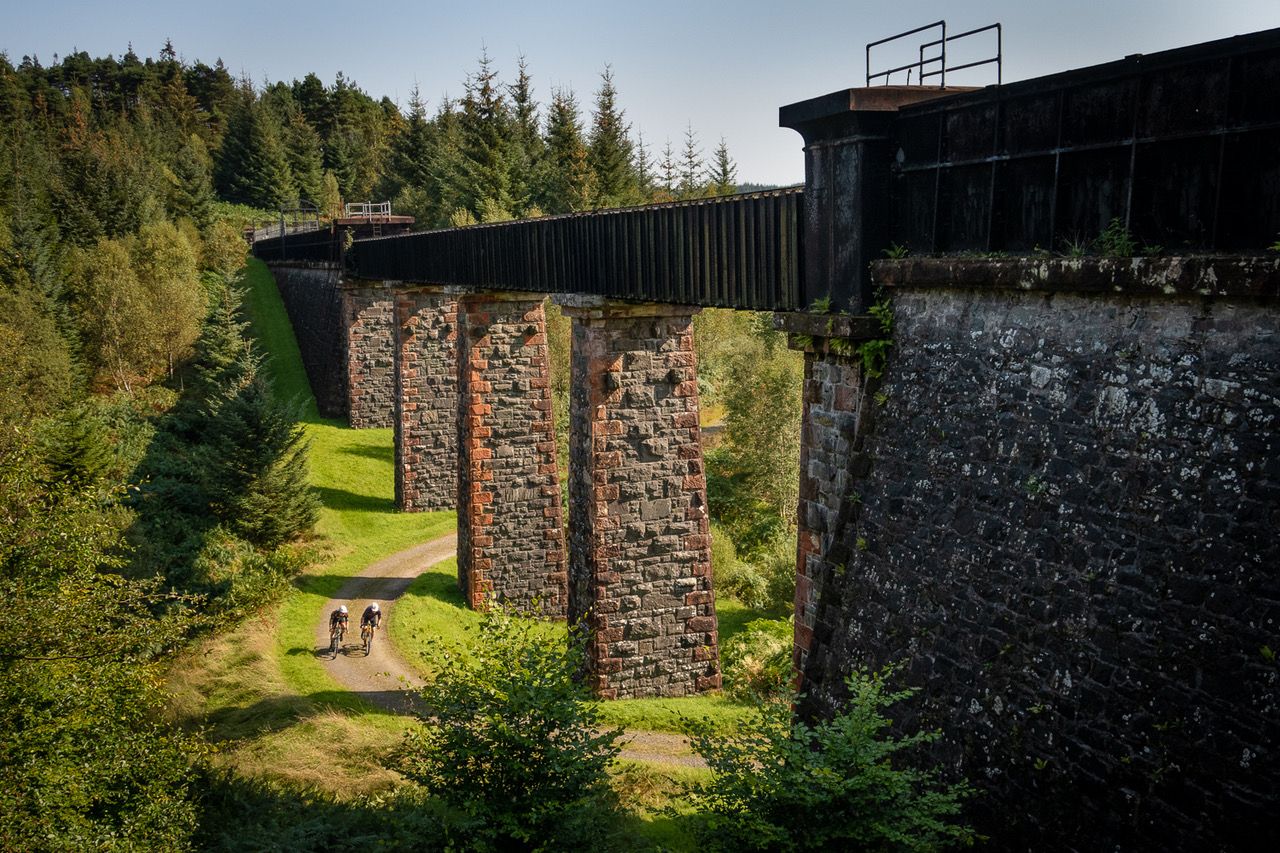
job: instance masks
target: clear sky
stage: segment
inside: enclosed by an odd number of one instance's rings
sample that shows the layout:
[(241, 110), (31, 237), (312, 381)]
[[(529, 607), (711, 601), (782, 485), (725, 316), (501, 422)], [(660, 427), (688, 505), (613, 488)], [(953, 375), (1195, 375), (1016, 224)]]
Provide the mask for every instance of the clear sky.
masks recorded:
[[(865, 42), (946, 17), (951, 33), (998, 21), (1004, 25), (1005, 82), (1258, 30), (1280, 27), (1280, 0), (1107, 0), (1035, 0), (824, 2), (673, 0), (568, 2), (316, 0), (303, 4), (280, 0), (184, 2), (8, 0), (0, 33), (0, 48), (14, 61), (35, 54), (45, 63), (76, 48), (95, 55), (122, 54), (131, 41), (139, 56), (155, 55), (168, 37), (185, 59), (211, 62), (220, 57), (234, 73), (246, 72), (253, 80), (292, 79), (313, 70), (328, 84), (339, 70), (376, 98), (386, 94), (403, 106), (415, 81), (432, 108), (442, 94), (460, 95), (463, 80), (485, 47), (506, 80), (514, 76), (517, 55), (526, 56), (540, 102), (546, 100), (551, 86), (571, 86), (588, 107), (605, 63), (611, 64), (627, 117), (655, 149), (669, 138), (677, 148), (690, 121), (708, 154), (723, 135), (738, 165), (740, 181), (786, 184), (803, 180), (799, 135), (776, 126), (778, 106), (863, 83)], [(978, 70), (964, 82), (993, 83), (990, 71)]]

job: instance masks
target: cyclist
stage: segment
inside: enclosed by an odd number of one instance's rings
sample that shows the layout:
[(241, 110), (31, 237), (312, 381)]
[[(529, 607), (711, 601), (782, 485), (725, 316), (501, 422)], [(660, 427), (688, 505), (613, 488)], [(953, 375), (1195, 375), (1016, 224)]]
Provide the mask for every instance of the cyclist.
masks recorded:
[(364, 611), (361, 618), (361, 628), (363, 629), (365, 625), (369, 625), (375, 629), (379, 628), (382, 615), (378, 604), (373, 601)]
[(335, 628), (339, 628), (344, 635), (348, 627), (348, 609), (346, 605), (341, 605), (331, 612), (330, 621), (330, 630), (332, 635)]

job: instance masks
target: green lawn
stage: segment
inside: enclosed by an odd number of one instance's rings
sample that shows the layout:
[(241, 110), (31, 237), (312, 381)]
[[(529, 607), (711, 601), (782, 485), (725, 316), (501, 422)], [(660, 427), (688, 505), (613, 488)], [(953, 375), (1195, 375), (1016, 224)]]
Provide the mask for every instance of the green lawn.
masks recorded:
[[(289, 597), (281, 608), (275, 646), (279, 664), (288, 683), (302, 695), (331, 694), (339, 688), (312, 654), (314, 628), (324, 602), (348, 579), (375, 561), (454, 530), (456, 521), (454, 513), (398, 513), (393, 502), (393, 435), (391, 429), (352, 430), (341, 422), (319, 418), (287, 315), (267, 267), (252, 259), (246, 274), (247, 304), (257, 339), (268, 354), (277, 390), (298, 401), (311, 447), (311, 476), (324, 504), (317, 529), (332, 545), (331, 557), (298, 580), (300, 593)], [(465, 607), (456, 586), (456, 562), (449, 559), (428, 569), (414, 582), (388, 619), (388, 637), (409, 662), (419, 663), (432, 642), (465, 643), (465, 627), (477, 624), (477, 615)], [(624, 700), (604, 703), (604, 716), (608, 723), (638, 730), (680, 731), (680, 717), (710, 717), (731, 728), (745, 712), (745, 707), (720, 695), (671, 699)], [(717, 606), (722, 643), (741, 630), (746, 622), (764, 615), (724, 599)], [(547, 630), (564, 632), (564, 625), (551, 625)]]

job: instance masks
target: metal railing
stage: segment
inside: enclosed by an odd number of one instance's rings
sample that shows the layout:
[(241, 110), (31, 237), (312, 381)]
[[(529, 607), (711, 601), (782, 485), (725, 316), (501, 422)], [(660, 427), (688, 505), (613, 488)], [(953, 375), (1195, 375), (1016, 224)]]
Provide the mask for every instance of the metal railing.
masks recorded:
[(379, 203), (364, 202), (358, 203), (345, 203), (344, 208), (344, 217), (349, 218), (360, 218), (389, 217), (391, 213), (391, 201)]
[[(939, 87), (946, 88), (946, 73), (994, 63), (997, 67), (997, 85), (1002, 85), (1002, 24), (996, 23), (947, 36), (947, 21), (941, 20), (891, 36), (867, 43), (865, 47), (866, 59), (866, 86), (870, 86), (873, 79), (884, 78), (884, 85), (890, 85), (892, 75), (903, 71), (907, 71), (907, 85), (911, 85), (911, 71), (917, 71), (917, 85), (923, 85), (926, 78), (939, 77)], [(940, 29), (941, 37), (919, 44), (917, 61), (884, 70), (871, 72), (871, 49), (876, 47), (927, 31)], [(996, 56), (955, 65), (947, 65), (947, 45), (952, 42), (992, 30), (996, 31)], [(938, 54), (926, 57), (925, 52), (932, 48), (938, 48)]]

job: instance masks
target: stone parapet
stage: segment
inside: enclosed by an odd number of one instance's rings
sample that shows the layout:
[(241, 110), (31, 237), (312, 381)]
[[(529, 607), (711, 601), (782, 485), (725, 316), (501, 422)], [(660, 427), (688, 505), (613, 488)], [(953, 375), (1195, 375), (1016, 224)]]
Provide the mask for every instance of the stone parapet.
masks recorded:
[(584, 624), (589, 633), (587, 671), (592, 689), (603, 698), (688, 695), (721, 687), (704, 470), (700, 437), (696, 361), (690, 320), (698, 308), (614, 303), (602, 299), (563, 299), (564, 313), (573, 319), (570, 452), (571, 517), (569, 619)]
[(543, 298), (540, 294), (484, 291), (459, 295), (457, 305), (459, 333), (458, 366), (458, 583), (472, 608), (483, 609), (491, 597), (521, 609), (563, 619), (567, 600), (560, 483), (557, 469)]
[(399, 288), (395, 295), (395, 493), (397, 506), (406, 512), (451, 509), (456, 505), (458, 485), (458, 403), (457, 360), (458, 339), (456, 294), (439, 287)]
[(395, 352), (393, 283), (350, 279), (341, 283), (342, 323), (346, 337), (345, 359), (348, 403), (347, 407), (350, 426), (357, 429), (393, 426), (395, 405)]

